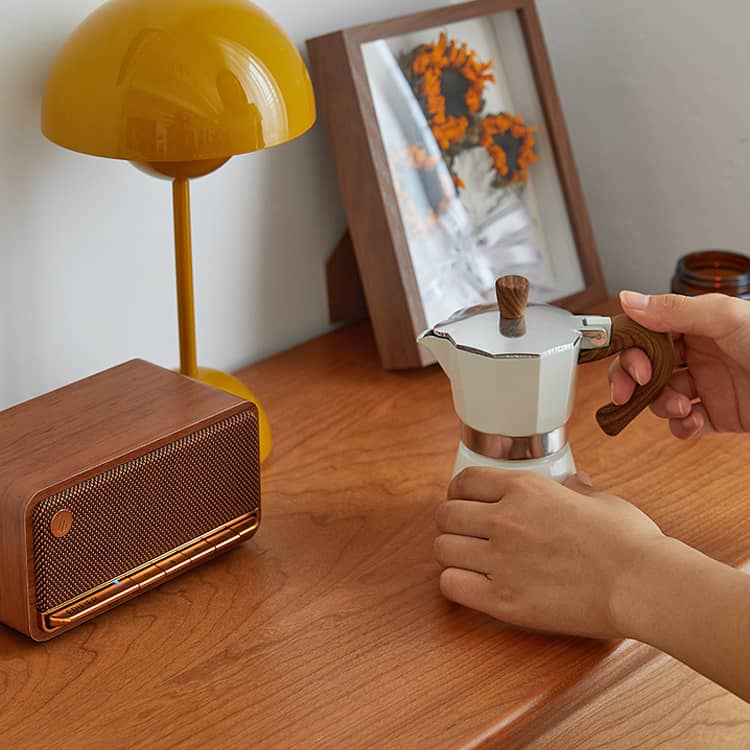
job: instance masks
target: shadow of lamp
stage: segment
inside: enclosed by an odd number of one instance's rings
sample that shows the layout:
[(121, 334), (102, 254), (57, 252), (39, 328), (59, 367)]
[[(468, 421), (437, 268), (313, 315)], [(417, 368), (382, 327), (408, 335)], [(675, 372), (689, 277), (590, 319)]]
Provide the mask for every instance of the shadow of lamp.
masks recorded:
[(172, 181), (179, 338), (181, 373), (257, 403), (260, 415), (261, 461), (271, 452), (271, 435), (267, 416), (250, 389), (231, 375), (197, 365), (194, 311), (189, 196), (189, 180), (211, 173), (233, 156), (281, 144), (306, 132), (315, 121), (315, 104), (308, 72), (294, 44), (267, 14), (247, 0), (110, 0), (87, 17), (72, 33), (53, 64), (42, 102), (41, 127), (45, 136), (58, 145), (82, 153), (130, 161), (142, 171)]

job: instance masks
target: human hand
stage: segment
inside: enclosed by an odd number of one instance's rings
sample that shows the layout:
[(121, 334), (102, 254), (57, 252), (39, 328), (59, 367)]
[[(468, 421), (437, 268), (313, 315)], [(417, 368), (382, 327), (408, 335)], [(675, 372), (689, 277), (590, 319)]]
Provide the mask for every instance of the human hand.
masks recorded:
[[(651, 330), (671, 333), (674, 338), (678, 360), (685, 366), (675, 371), (669, 383), (650, 407), (657, 416), (670, 420), (670, 429), (675, 436), (683, 439), (714, 432), (750, 432), (750, 303), (723, 295), (714, 294), (692, 297), (677, 295), (644, 295), (633, 292), (621, 292), (620, 299), (624, 312), (638, 323)], [(642, 385), (650, 381), (652, 373), (651, 363), (641, 349), (628, 349), (611, 365), (609, 374), (613, 403), (622, 405), (630, 399), (637, 383)]]
[(564, 486), (533, 472), (512, 472), (474, 466), (457, 475), (448, 488), (448, 500), (437, 509), (436, 520), (441, 533), (435, 540), (435, 555), (444, 569), (439, 580), (442, 593), (449, 599), (515, 625), (531, 629), (595, 637), (619, 637), (628, 635), (631, 628), (627, 619), (633, 576), (647, 550), (667, 539), (653, 521), (624, 499), (596, 491), (578, 477), (571, 478)]

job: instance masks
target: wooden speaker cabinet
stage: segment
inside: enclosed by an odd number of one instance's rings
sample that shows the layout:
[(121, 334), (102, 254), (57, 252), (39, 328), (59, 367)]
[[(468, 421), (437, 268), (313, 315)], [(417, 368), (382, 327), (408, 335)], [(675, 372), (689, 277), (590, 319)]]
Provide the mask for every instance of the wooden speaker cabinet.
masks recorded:
[(134, 360), (0, 412), (0, 621), (40, 642), (53, 637), (251, 537), (260, 523), (260, 485), (258, 419), (255, 404), (141, 360)]

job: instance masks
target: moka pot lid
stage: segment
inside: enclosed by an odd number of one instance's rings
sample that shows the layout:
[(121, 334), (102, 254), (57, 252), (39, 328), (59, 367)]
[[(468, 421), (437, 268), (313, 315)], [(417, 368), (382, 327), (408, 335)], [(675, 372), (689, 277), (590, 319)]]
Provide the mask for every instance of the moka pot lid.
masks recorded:
[(458, 311), (448, 319), (434, 326), (429, 333), (449, 340), (457, 349), (492, 358), (507, 358), (540, 357), (575, 347), (581, 339), (581, 319), (563, 309), (544, 304), (527, 304), (529, 281), (522, 276), (506, 276), (498, 279), (496, 285), (498, 304), (478, 305)]

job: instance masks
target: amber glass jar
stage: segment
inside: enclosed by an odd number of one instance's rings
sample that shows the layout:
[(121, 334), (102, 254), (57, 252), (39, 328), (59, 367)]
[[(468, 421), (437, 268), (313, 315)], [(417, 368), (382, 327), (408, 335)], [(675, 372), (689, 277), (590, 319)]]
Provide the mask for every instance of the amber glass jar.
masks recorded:
[(719, 250), (703, 250), (686, 255), (679, 259), (672, 282), (672, 292), (693, 296), (713, 292), (718, 292), (745, 299), (750, 299), (750, 257), (729, 251)]

